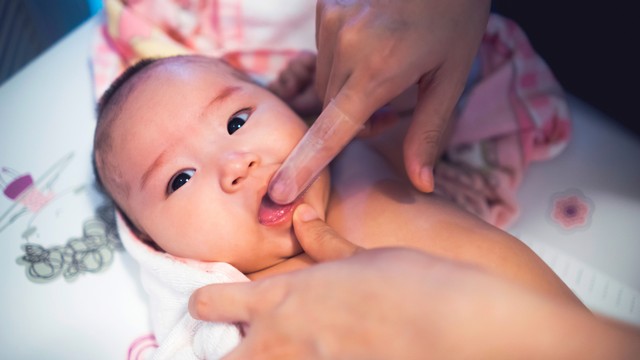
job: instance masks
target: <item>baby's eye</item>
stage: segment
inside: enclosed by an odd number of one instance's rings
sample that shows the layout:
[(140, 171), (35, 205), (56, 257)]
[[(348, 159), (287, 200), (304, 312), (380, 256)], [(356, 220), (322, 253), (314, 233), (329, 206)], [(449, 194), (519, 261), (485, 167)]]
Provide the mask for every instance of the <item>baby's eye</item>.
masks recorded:
[(195, 169), (190, 169), (186, 170), (183, 170), (174, 175), (169, 182), (167, 189), (167, 194), (170, 195), (188, 182), (195, 173)]
[(244, 109), (237, 113), (232, 116), (229, 120), (227, 126), (228, 133), (231, 135), (241, 128), (246, 122), (247, 121), (250, 114), (250, 110), (248, 109)]

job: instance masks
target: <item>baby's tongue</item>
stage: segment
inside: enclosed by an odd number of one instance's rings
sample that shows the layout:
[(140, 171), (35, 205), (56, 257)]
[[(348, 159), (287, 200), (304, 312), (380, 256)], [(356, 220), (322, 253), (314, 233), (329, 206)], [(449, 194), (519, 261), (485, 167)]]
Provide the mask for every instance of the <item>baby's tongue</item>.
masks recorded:
[(266, 194), (262, 200), (259, 210), (258, 219), (261, 224), (266, 225), (271, 225), (276, 224), (284, 220), (290, 214), (293, 209), (293, 203), (284, 205), (280, 205), (273, 202)]

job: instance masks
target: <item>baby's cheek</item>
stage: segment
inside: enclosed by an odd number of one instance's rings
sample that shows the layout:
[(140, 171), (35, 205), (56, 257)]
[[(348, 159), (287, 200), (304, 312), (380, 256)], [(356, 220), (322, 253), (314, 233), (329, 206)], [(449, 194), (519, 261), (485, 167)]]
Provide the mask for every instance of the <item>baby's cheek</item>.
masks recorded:
[(202, 220), (198, 220), (191, 216), (183, 216), (182, 214), (170, 213), (160, 217), (156, 217), (156, 219), (164, 219), (160, 221), (155, 221), (153, 228), (152, 237), (159, 246), (169, 254), (180, 257), (198, 259), (203, 252), (201, 239), (203, 230), (201, 226), (195, 226)]
[(278, 131), (278, 148), (285, 153), (287, 156), (300, 141), (304, 135), (306, 130), (306, 127), (301, 127), (296, 124), (292, 124), (289, 126), (281, 127)]

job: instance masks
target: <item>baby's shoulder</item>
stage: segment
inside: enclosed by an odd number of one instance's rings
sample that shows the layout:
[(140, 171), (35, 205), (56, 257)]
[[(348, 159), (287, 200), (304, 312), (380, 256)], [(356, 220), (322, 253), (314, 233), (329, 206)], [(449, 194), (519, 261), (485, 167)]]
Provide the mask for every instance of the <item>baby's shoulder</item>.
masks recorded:
[[(364, 231), (370, 234), (374, 229), (392, 227), (406, 219), (407, 214), (421, 207), (423, 194), (414, 189), (406, 177), (398, 171), (388, 159), (374, 148), (365, 142), (357, 140), (351, 143), (332, 164), (331, 171), (332, 187), (327, 219), (330, 225), (341, 233), (354, 241), (365, 237)], [(367, 241), (371, 240), (370, 235), (366, 235)]]
[(396, 182), (400, 187), (411, 187), (410, 183), (406, 181), (406, 175), (396, 167), (391, 159), (381, 152), (370, 142), (356, 139), (351, 142), (336, 158), (331, 165), (331, 173), (332, 195), (352, 197), (355, 195), (378, 189), (380, 183)]

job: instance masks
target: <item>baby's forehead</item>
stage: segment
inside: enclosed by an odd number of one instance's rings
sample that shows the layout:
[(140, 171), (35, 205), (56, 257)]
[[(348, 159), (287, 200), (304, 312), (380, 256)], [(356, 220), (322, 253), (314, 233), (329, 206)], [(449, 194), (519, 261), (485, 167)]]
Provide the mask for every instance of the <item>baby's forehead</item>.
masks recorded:
[[(194, 91), (201, 86), (222, 86), (234, 82), (241, 82), (247, 84), (255, 84), (248, 76), (232, 67), (226, 63), (218, 59), (201, 56), (181, 56), (162, 59), (151, 66), (132, 80), (129, 86), (128, 96), (124, 96), (122, 105), (129, 103), (132, 95), (140, 93), (166, 94), (177, 91), (182, 93)], [(139, 99), (132, 102), (139, 103)]]
[(201, 56), (182, 56), (160, 59), (142, 72), (128, 84), (127, 88), (119, 94), (117, 103), (112, 107), (110, 133), (126, 141), (140, 131), (145, 131), (149, 124), (146, 120), (150, 118), (156, 119), (155, 114), (159, 112), (170, 113), (188, 113), (196, 108), (200, 111), (199, 105), (204, 105), (203, 98), (209, 99), (213, 93), (225, 88), (229, 84), (247, 81), (236, 75), (237, 71), (227, 64), (217, 59)]
[(229, 76), (238, 79), (243, 80), (247, 79), (241, 73), (220, 59), (196, 55), (192, 55), (190, 56), (180, 56), (165, 58), (160, 60), (149, 69), (149, 74), (158, 73), (170, 73), (178, 75), (187, 71), (191, 70), (195, 71), (200, 70), (204, 70), (209, 73), (221, 76)]

